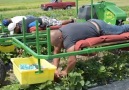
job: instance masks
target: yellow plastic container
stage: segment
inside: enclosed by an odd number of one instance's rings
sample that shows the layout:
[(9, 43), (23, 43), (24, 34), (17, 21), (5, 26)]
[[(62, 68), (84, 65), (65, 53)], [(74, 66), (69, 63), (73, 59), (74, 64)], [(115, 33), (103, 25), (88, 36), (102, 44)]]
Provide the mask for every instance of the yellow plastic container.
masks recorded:
[(13, 45), (9, 45), (11, 46), (0, 46), (0, 51), (3, 52), (13, 52), (15, 48), (15, 46)]
[(13, 71), (15, 75), (20, 83), (21, 84), (33, 84), (40, 83), (44, 82), (48, 80), (53, 80), (54, 78), (54, 73), (56, 69), (56, 67), (47, 61), (43, 59), (39, 60), (41, 61), (41, 66), (45, 68), (41, 69), (43, 70), (43, 73), (34, 73), (39, 70), (38, 69), (32, 70), (23, 70), (19, 68), (19, 65), (22, 64), (30, 64), (30, 65), (34, 64), (38, 64), (38, 60), (36, 58), (32, 57), (29, 57), (25, 58), (12, 58), (11, 61), (13, 64)]

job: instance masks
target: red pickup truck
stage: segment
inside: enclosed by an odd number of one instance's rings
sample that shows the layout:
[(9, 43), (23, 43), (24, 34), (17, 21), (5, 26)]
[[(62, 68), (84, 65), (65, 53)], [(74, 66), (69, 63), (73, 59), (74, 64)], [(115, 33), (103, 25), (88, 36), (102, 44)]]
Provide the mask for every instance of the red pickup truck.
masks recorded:
[(75, 2), (62, 2), (62, 0), (52, 0), (51, 3), (41, 4), (41, 9), (46, 10), (60, 9), (71, 9), (71, 7), (75, 7)]

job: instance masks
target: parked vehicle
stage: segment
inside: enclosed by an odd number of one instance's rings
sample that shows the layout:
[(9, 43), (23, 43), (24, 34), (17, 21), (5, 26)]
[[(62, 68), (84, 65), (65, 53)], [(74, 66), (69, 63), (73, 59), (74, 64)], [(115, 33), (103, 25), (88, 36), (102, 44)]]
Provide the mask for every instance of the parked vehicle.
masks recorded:
[(46, 10), (60, 9), (72, 9), (70, 8), (75, 7), (75, 2), (62, 2), (62, 0), (52, 0), (52, 2), (51, 3), (41, 4), (41, 9)]
[[(88, 20), (92, 18), (99, 19), (103, 20), (108, 23), (111, 24), (116, 25), (114, 24), (119, 25), (125, 24), (123, 22), (125, 21), (127, 17), (127, 13), (119, 7), (114, 3), (106, 1), (100, 1), (96, 3), (94, 3), (90, 5), (89, 4), (81, 6), (79, 9), (77, 9), (78, 14), (78, 18), (81, 19), (83, 19), (87, 21)], [(76, 6), (78, 6), (78, 2), (76, 2)]]

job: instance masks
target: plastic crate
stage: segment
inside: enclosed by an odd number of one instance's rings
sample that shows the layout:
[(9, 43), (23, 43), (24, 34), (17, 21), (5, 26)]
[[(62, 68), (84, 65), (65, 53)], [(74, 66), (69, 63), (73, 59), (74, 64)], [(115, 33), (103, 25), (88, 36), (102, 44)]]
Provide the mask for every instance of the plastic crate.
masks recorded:
[(11, 62), (13, 63), (13, 71), (15, 75), (20, 83), (21, 84), (33, 84), (40, 83), (44, 82), (48, 80), (53, 80), (54, 78), (54, 73), (56, 69), (56, 67), (47, 61), (43, 59), (39, 60), (41, 61), (41, 66), (45, 68), (42, 68), (43, 72), (41, 73), (37, 73), (35, 72), (39, 70), (38, 69), (32, 70), (23, 70), (19, 68), (19, 65), (22, 64), (31, 64), (29, 65), (34, 64), (38, 64), (38, 60), (36, 58), (32, 57), (28, 57), (26, 58), (11, 58)]
[(9, 45), (11, 46), (0, 46), (0, 51), (3, 52), (13, 52), (15, 48), (15, 46), (13, 45)]

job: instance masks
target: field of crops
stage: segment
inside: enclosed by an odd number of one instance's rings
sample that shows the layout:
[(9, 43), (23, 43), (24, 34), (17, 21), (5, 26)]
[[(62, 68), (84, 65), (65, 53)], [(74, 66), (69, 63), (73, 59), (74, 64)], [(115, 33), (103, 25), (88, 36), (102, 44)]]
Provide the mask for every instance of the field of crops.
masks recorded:
[[(5, 17), (3, 18), (8, 18), (19, 15), (27, 15), (42, 16), (40, 15), (54, 16), (60, 19), (66, 19), (71, 16), (71, 17), (75, 17), (76, 13), (75, 15), (76, 11), (75, 13), (75, 7), (73, 11), (73, 9), (68, 11), (66, 10), (67, 11), (62, 10), (56, 11), (56, 10), (53, 12), (54, 11), (48, 12), (43, 11), (40, 7), (41, 3), (45, 3), (50, 1), (46, 0), (11, 0), (13, 1), (5, 0), (0, 0), (1, 4), (0, 2), (0, 14), (1, 14)], [(127, 13), (129, 13), (128, 8), (129, 7), (128, 3), (125, 3), (129, 0), (121, 0), (123, 1), (119, 0), (120, 1), (116, 0), (109, 0), (107, 1), (117, 2), (115, 3), (119, 6), (124, 7), (124, 9), (125, 9)], [(90, 0), (79, 0), (79, 6), (87, 4), (91, 3), (90, 2)], [(101, 1), (99, 0), (94, 0), (94, 2)], [(71, 1), (76, 1), (74, 0), (70, 0)], [(68, 1), (68, 0), (64, 0), (64, 1)], [(61, 13), (56, 13), (59, 12)], [(125, 7), (126, 6), (128, 7)]]
[[(122, 69), (126, 67), (122, 66), (123, 65), (125, 65), (125, 62), (129, 62), (129, 57), (127, 57), (127, 53), (122, 54), (124, 55), (119, 55), (119, 59), (117, 55), (107, 55), (106, 53), (105, 57), (102, 58), (107, 60), (106, 61), (102, 63), (96, 62), (98, 63), (93, 63), (100, 59), (101, 58), (91, 58), (91, 60), (90, 61), (86, 63), (82, 63), (82, 62), (77, 63), (77, 67), (75, 68), (74, 73), (71, 73), (68, 78), (64, 78), (60, 84), (55, 83), (51, 82), (48, 82), (41, 84), (32, 85), (20, 86), (17, 80), (11, 81), (11, 83), (12, 84), (1, 87), (0, 90), (18, 90), (22, 88), (22, 90), (74, 90), (76, 88), (81, 88), (83, 85), (83, 88), (87, 88), (91, 86), (97, 85), (98, 82), (100, 85), (107, 84), (109, 79), (120, 80), (121, 80), (127, 76), (129, 76), (124, 73), (129, 74), (129, 68), (128, 70)], [(73, 8), (70, 10), (59, 10), (47, 11), (43, 11), (40, 7), (41, 4), (44, 3), (51, 1), (49, 0), (0, 0), (0, 15), (2, 15), (4, 19), (5, 18), (10, 18), (14, 16), (23, 15), (29, 15), (40, 16), (45, 15), (59, 19), (63, 19), (76, 18), (76, 12), (75, 8)], [(125, 10), (129, 18), (129, 5), (128, 0), (104, 0), (106, 1), (110, 1), (115, 3), (119, 6), (124, 10)], [(79, 0), (79, 6), (85, 5), (90, 3), (90, 0)], [(67, 89), (64, 87), (70, 87), (74, 89)], [(62, 0), (65, 1), (76, 1), (74, 0)], [(84, 77), (80, 76), (82, 75), (82, 73), (86, 74), (85, 75)], [(102, 0), (94, 0), (94, 2), (97, 2)], [(104, 63), (109, 64), (106, 66), (102, 65), (104, 64)], [(89, 69), (86, 70), (85, 67), (86, 65)], [(84, 86), (84, 81), (86, 81), (85, 84)], [(85, 73), (83, 72), (87, 72), (88, 73)], [(118, 67), (114, 67), (115, 66), (116, 66)], [(96, 68), (91, 68), (94, 67)], [(97, 74), (98, 76), (95, 75)], [(82, 89), (77, 89), (80, 90)], [(118, 62), (117, 61), (118, 58)], [(74, 81), (73, 79), (74, 77)], [(110, 61), (112, 62), (109, 62)], [(118, 66), (117, 65), (118, 63)], [(111, 72), (112, 71), (114, 72)], [(54, 89), (53, 88), (54, 86)]]

